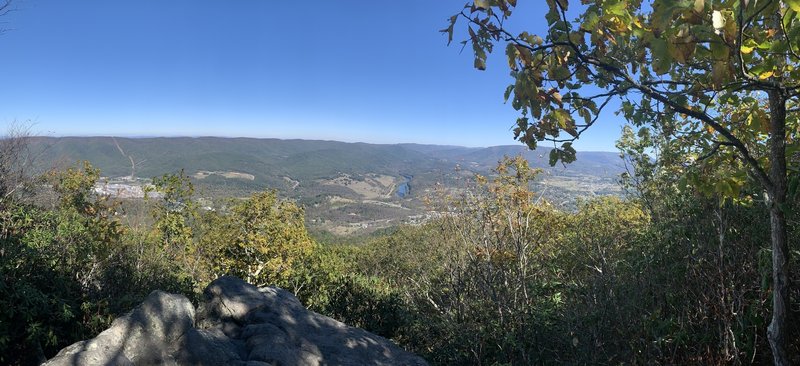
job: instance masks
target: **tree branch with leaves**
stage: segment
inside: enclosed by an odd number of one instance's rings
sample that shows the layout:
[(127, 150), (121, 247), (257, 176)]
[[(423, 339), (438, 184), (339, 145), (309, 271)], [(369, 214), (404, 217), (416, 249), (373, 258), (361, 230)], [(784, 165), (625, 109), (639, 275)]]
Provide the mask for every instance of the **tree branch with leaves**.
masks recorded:
[(575, 160), (574, 141), (605, 117), (603, 111), (614, 105), (620, 105), (616, 113), (635, 126), (657, 126), (668, 138), (685, 145), (687, 177), (700, 165), (736, 160), (740, 169), (719, 183), (694, 179), (692, 183), (711, 185), (724, 197), (736, 198), (749, 177), (764, 189), (771, 219), (773, 266), (773, 315), (768, 335), (776, 364), (789, 364), (786, 348), (789, 280), (787, 232), (784, 214), (791, 185), (788, 172), (798, 172), (797, 161), (790, 159), (799, 148), (797, 107), (800, 102), (800, 0), (652, 0), (584, 0), (578, 4), (565, 0), (544, 1), (547, 30), (541, 35), (511, 30), (506, 26), (517, 8), (517, 0), (476, 0), (451, 17), (445, 32), (452, 41), (457, 24), (465, 23), (469, 37), (462, 44), (472, 46), (476, 68), (485, 70), (487, 57), (497, 45), (504, 45), (513, 83), (505, 90), (505, 97), (520, 114), (514, 129), (514, 138), (534, 149), (542, 140), (556, 144), (550, 155), (550, 164)]

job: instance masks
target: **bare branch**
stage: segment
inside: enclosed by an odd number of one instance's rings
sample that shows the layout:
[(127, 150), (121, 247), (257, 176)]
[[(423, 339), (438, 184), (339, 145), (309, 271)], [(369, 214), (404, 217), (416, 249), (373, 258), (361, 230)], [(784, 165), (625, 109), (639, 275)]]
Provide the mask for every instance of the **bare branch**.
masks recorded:
[(28, 151), (28, 146), (30, 135), (29, 127), (13, 122), (4, 136), (0, 137), (0, 203), (4, 201), (13, 195), (24, 185), (29, 169), (32, 164), (32, 160)]
[(572, 142), (576, 141), (581, 135), (583, 133), (597, 121), (600, 115), (600, 113), (617, 94), (612, 94), (607, 96), (603, 103), (598, 107), (598, 112), (589, 123), (585, 124), (581, 129), (576, 132), (576, 135), (571, 138), (564, 139), (552, 138), (545, 138), (546, 141), (551, 141), (555, 143)]

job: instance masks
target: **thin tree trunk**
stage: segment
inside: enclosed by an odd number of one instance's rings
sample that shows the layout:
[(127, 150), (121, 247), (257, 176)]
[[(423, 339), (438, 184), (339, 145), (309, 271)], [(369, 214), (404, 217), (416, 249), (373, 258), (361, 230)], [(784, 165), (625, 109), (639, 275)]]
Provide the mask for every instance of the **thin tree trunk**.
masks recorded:
[(772, 182), (772, 189), (768, 192), (770, 200), (769, 204), (771, 233), (773, 276), (773, 310), (772, 319), (768, 329), (768, 338), (773, 355), (774, 365), (790, 365), (786, 349), (789, 299), (789, 252), (788, 248), (786, 219), (784, 213), (787, 196), (787, 177), (785, 143), (785, 123), (786, 113), (785, 98), (780, 90), (773, 90), (769, 92), (770, 114), (770, 136), (769, 140), (770, 168), (769, 175)]

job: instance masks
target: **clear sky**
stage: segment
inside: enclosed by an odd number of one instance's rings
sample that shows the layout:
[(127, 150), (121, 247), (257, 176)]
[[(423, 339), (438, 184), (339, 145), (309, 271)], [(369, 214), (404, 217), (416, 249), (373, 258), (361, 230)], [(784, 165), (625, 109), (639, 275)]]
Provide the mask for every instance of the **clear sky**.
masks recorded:
[[(0, 19), (0, 27), (8, 30), (0, 36), (0, 127), (16, 121), (32, 121), (34, 133), (45, 135), (186, 136), (238, 136), (317, 139), (379, 143), (410, 142), (478, 146), (514, 144), (511, 129), (518, 113), (502, 102), (502, 93), (511, 80), (501, 51), (491, 58), (486, 72), (475, 71), (470, 50), (456, 43), (447, 48), (446, 37), (438, 32), (463, 5), (465, 0), (412, 0), (408, 1), (322, 0), (297, 1), (251, 0), (150, 0), (128, 1), (88, 0), (14, 0), (15, 11)], [(614, 151), (614, 140), (619, 136), (621, 122), (610, 112), (575, 145), (580, 150)], [(517, 31), (543, 29), (544, 1), (527, 0), (516, 13)]]

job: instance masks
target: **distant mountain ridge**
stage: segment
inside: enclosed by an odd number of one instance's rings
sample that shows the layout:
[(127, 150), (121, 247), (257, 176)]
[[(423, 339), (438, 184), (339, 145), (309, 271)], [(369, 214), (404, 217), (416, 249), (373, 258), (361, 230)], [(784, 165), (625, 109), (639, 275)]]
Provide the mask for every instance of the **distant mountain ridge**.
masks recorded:
[(549, 148), (542, 147), (532, 151), (521, 145), (509, 145), (480, 148), (441, 145), (348, 143), (336, 141), (209, 137), (124, 138), (120, 137), (35, 137), (31, 140), (41, 162), (73, 163), (80, 160), (89, 160), (107, 176), (130, 176), (132, 165), (128, 155), (134, 159), (136, 176), (147, 178), (183, 169), (190, 173), (199, 170), (229, 170), (252, 174), (270, 181), (269, 176), (299, 176), (305, 178), (326, 178), (341, 172), (361, 173), (376, 172), (399, 174), (404, 171), (431, 168), (451, 168), (450, 163), (476, 163), (480, 169), (490, 169), (504, 156), (524, 155), (536, 167), (560, 171), (565, 174), (582, 173), (607, 176), (621, 173), (624, 168), (618, 154), (610, 152), (578, 152), (578, 160), (565, 168), (560, 165), (551, 168), (548, 163)]
[[(575, 163), (550, 167), (548, 147), (532, 151), (521, 145), (496, 146), (484, 148), (415, 144), (388, 144), (348, 143), (335, 141), (205, 137), (132, 138), (109, 137), (33, 137), (30, 148), (42, 170), (73, 165), (76, 161), (89, 160), (106, 177), (134, 177), (147, 179), (182, 170), (193, 179), (199, 195), (210, 198), (221, 197), (242, 197), (256, 191), (275, 189), (284, 197), (295, 200), (305, 207), (310, 224), (338, 234), (350, 234), (417, 221), (427, 212), (423, 198), (441, 187), (458, 191), (473, 173), (492, 174), (492, 170), (504, 156), (523, 155), (533, 167), (544, 170), (535, 188), (556, 204), (570, 207), (576, 197), (619, 193), (617, 178), (625, 168), (618, 154), (609, 152), (578, 152)], [(124, 190), (130, 179), (113, 182)]]

